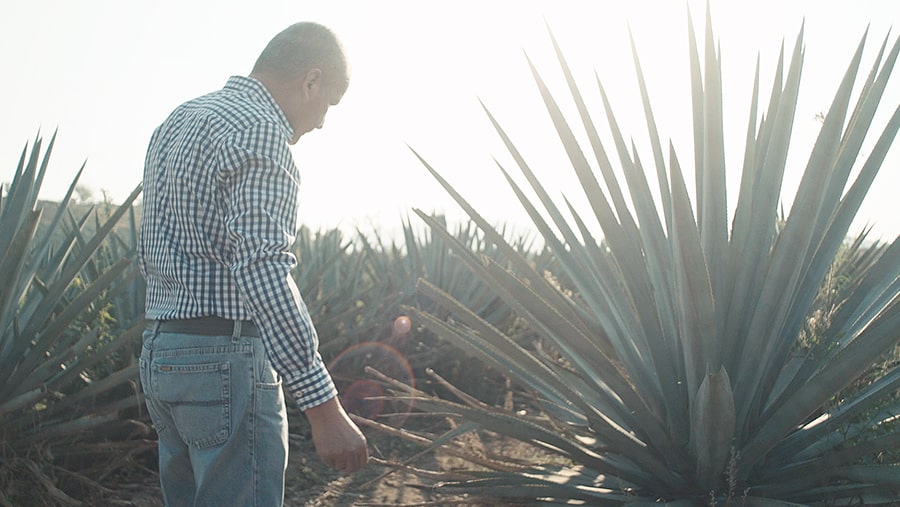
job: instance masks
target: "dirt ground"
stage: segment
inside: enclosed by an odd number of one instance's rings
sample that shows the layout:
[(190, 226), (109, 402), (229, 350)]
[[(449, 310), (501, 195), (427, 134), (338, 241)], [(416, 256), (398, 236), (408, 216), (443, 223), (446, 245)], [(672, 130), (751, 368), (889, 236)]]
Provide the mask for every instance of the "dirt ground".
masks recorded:
[[(486, 504), (475, 499), (434, 494), (426, 479), (413, 473), (388, 466), (388, 462), (399, 462), (421, 450), (415, 445), (371, 429), (365, 429), (372, 459), (366, 468), (352, 475), (343, 474), (328, 468), (318, 458), (302, 420), (300, 424), (292, 423), (290, 438), (290, 456), (286, 478), (285, 507), (414, 506), (440, 506), (445, 505), (462, 507)], [(144, 474), (132, 474), (120, 483), (113, 486), (119, 497), (128, 500), (115, 501), (114, 505), (141, 507), (163, 507), (156, 476), (146, 469)], [(435, 471), (448, 471), (466, 465), (459, 459), (438, 452), (424, 455), (413, 463), (414, 467)]]
[(415, 505), (434, 501), (429, 487), (422, 485), (422, 480), (407, 472), (395, 471), (386, 476), (392, 469), (376, 462), (382, 452), (388, 452), (396, 458), (399, 451), (390, 448), (403, 444), (387, 438), (369, 435), (370, 449), (375, 459), (363, 470), (351, 475), (339, 473), (325, 467), (317, 457), (314, 450), (307, 440), (292, 446), (286, 482), (285, 507), (311, 507), (371, 505)]
[[(331, 470), (319, 461), (310, 442), (293, 436), (286, 479), (285, 507), (399, 506), (446, 505), (448, 501), (453, 505), (466, 505), (445, 497), (441, 500), (437, 499), (419, 477), (407, 472), (397, 470), (379, 463), (378, 453), (392, 446), (403, 446), (398, 441), (376, 436), (369, 436), (370, 448), (376, 457), (369, 466), (356, 474), (348, 475)], [(136, 507), (163, 507), (156, 475), (146, 473), (139, 476), (132, 475), (128, 480), (111, 486), (118, 498), (113, 501), (108, 496), (102, 500), (117, 505)], [(436, 462), (434, 457), (427, 457), (420, 464), (424, 466), (433, 466)], [(396, 449), (390, 452), (397, 455)]]
[[(513, 505), (497, 501), (436, 493), (431, 486), (440, 480), (434, 473), (451, 473), (456, 470), (472, 469), (473, 465), (443, 451), (424, 453), (421, 446), (387, 433), (383, 430), (360, 424), (368, 440), (371, 462), (366, 468), (350, 476), (327, 468), (316, 455), (306, 419), (295, 405), (288, 404), (290, 453), (286, 478), (285, 507), (403, 506), (410, 507), (440, 506)], [(155, 442), (148, 431), (143, 452), (115, 477), (103, 481), (100, 503), (89, 500), (80, 505), (117, 505), (133, 507), (163, 507), (156, 471)], [(535, 449), (519, 442), (494, 435), (476, 435), (470, 433), (458, 438), (466, 438), (464, 446), (467, 450), (477, 449), (480, 456), (534, 457)], [(405, 428), (416, 427), (416, 431), (433, 434), (443, 433), (447, 428), (432, 427), (434, 419), (416, 419), (411, 421), (404, 418), (402, 424)], [(418, 455), (410, 465), (416, 469), (433, 473), (416, 472), (391, 466), (405, 461), (414, 455)], [(86, 499), (84, 495), (76, 494), (75, 498)], [(397, 420), (389, 420), (386, 424), (393, 425)]]

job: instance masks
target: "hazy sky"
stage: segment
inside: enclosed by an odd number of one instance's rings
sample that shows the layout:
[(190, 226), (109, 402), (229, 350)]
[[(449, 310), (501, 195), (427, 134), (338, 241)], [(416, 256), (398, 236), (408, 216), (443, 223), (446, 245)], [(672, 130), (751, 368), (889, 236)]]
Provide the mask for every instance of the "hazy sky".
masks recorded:
[[(59, 135), (43, 195), (60, 198), (83, 161), (88, 161), (82, 183), (100, 195), (103, 189), (116, 201), (128, 194), (140, 180), (145, 149), (152, 131), (178, 103), (221, 87), (230, 75), (247, 74), (260, 50), (275, 33), (296, 20), (315, 20), (331, 26), (345, 42), (352, 66), (352, 84), (342, 103), (328, 114), (325, 129), (307, 135), (292, 149), (303, 176), (301, 220), (314, 228), (395, 229), (413, 207), (459, 216), (457, 208), (416, 159), (408, 147), (419, 152), (495, 223), (517, 223), (524, 217), (493, 160), (514, 168), (478, 102), (483, 100), (551, 191), (579, 201), (575, 179), (540, 101), (524, 55), (528, 55), (561, 97), (563, 92), (546, 27), (552, 28), (592, 104), (598, 104), (593, 72), (603, 81), (627, 137), (631, 135), (643, 159), (651, 158), (636, 88), (627, 28), (633, 31), (663, 140), (671, 137), (684, 166), (692, 159), (687, 37), (688, 5), (699, 30), (704, 26), (705, 1), (638, 0), (600, 1), (433, 1), (177, 0), (32, 0), (5, 3), (0, 18), (0, 66), (6, 70), (0, 100), (0, 181), (9, 181), (23, 147), (39, 131), (47, 138), (58, 126)], [(817, 113), (826, 110), (854, 49), (868, 26), (870, 33), (861, 73), (869, 72), (875, 51), (894, 25), (893, 42), (900, 20), (900, 0), (766, 0), (746, 2), (712, 0), (713, 26), (723, 52), (729, 187), (738, 185), (754, 66), (759, 56), (766, 96), (783, 39), (790, 48), (805, 20), (806, 57), (784, 200), (789, 203), (814, 140)], [(900, 144), (897, 140), (861, 212), (859, 224), (874, 223), (877, 236), (889, 241), (899, 234)], [(872, 144), (900, 99), (900, 69), (896, 69), (870, 134)]]

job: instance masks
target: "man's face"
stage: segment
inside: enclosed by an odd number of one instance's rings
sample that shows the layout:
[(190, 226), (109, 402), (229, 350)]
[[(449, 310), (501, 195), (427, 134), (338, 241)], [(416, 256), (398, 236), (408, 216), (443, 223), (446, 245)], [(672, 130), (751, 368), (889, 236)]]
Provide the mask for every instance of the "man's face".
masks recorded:
[(347, 85), (346, 81), (332, 80), (326, 80), (318, 69), (314, 69), (297, 82), (296, 91), (292, 92), (283, 108), (285, 114), (294, 130), (294, 135), (290, 143), (295, 144), (301, 136), (315, 129), (322, 128), (328, 108), (338, 104), (346, 91)]

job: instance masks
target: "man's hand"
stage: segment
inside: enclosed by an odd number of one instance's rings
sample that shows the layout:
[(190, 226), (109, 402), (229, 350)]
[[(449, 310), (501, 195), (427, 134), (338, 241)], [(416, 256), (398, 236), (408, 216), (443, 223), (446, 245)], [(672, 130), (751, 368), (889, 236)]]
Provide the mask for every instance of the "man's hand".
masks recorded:
[(305, 413), (311, 426), (313, 441), (318, 455), (326, 465), (341, 471), (349, 473), (354, 472), (365, 466), (368, 460), (368, 454), (365, 437), (343, 408), (338, 399), (334, 398), (321, 405), (307, 409)]

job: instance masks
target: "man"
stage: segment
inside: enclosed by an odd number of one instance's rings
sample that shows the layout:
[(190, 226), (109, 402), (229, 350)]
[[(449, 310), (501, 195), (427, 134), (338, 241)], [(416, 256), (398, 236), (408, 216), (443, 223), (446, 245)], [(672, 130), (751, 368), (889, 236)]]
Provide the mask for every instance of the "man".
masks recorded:
[(339, 103), (350, 81), (342, 45), (329, 29), (314, 23), (296, 23), (275, 36), (260, 55), (249, 77), (232, 76), (223, 89), (180, 105), (153, 134), (145, 161), (143, 213), (139, 250), (140, 267), (147, 283), (146, 314), (148, 321), (140, 362), (141, 380), (148, 410), (159, 434), (160, 476), (164, 500), (168, 506), (281, 506), (287, 462), (287, 425), (282, 383), (308, 417), (317, 454), (328, 465), (345, 472), (358, 471), (368, 460), (365, 438), (340, 405), (333, 382), (318, 353), (318, 340), (307, 310), (290, 273), (297, 260), (290, 251), (296, 232), (299, 176), (288, 147), (312, 129), (321, 128), (328, 108)]

